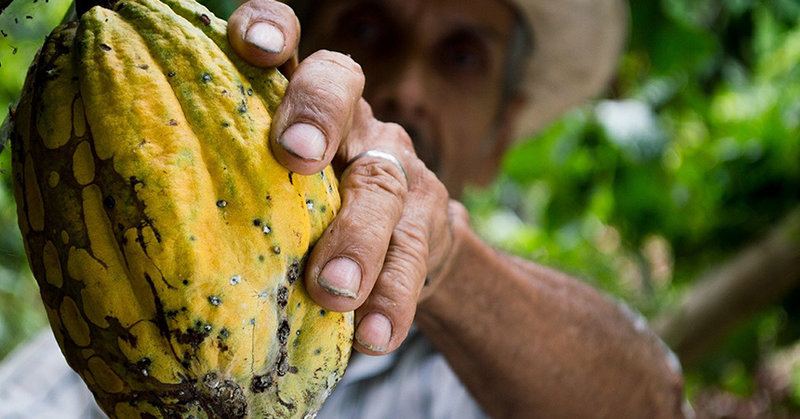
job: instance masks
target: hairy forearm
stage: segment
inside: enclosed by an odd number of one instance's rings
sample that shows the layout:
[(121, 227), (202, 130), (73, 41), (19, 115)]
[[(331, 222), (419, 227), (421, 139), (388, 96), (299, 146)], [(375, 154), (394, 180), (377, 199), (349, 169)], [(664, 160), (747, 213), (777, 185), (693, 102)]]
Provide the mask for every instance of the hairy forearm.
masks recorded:
[(452, 367), (487, 413), (495, 417), (589, 417), (662, 418), (680, 417), (683, 398), (682, 379), (676, 362), (642, 321), (638, 321), (614, 302), (583, 283), (560, 273), (495, 251), (481, 241), (467, 227), (456, 227), (456, 245), (450, 266), (420, 303), (416, 322), (448, 360)]

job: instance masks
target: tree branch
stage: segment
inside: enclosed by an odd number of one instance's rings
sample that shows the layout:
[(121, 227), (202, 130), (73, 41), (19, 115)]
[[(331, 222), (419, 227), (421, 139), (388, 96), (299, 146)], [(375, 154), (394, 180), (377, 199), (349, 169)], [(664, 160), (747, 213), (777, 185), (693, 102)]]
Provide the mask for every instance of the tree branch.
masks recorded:
[(654, 329), (677, 354), (686, 367), (697, 361), (724, 338), (727, 332), (765, 306), (778, 300), (800, 283), (800, 208), (796, 208), (786, 217), (762, 240), (750, 245), (726, 262), (706, 274), (685, 293), (677, 308), (661, 315), (652, 322)]

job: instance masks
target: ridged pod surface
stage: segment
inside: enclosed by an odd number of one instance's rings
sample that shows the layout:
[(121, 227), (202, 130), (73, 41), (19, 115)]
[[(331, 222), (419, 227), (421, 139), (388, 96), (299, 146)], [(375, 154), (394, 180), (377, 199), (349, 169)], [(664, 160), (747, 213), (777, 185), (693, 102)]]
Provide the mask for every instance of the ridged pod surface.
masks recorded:
[(52, 329), (70, 366), (80, 374), (105, 412), (113, 417), (312, 417), (344, 372), (352, 343), (353, 313), (326, 312), (307, 296), (301, 276), (305, 255), (339, 209), (337, 182), (330, 168), (312, 177), (293, 174), (278, 164), (268, 150), (270, 119), (287, 85), (279, 72), (248, 67), (233, 53), (226, 40), (225, 23), (191, 0), (127, 0), (117, 2), (113, 10), (94, 6), (79, 19), (52, 32), (29, 71), (12, 130), (13, 173), (20, 226), (32, 270), (37, 278)]

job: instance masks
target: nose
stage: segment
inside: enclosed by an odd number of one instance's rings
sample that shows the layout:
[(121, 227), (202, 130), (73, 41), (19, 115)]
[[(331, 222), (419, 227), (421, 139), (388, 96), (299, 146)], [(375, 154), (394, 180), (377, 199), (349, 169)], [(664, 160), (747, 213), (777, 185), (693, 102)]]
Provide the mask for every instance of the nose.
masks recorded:
[(374, 78), (371, 83), (368, 77), (368, 85), (366, 91), (368, 101), (379, 119), (388, 120), (401, 123), (415, 121), (420, 122), (427, 117), (426, 91), (428, 82), (425, 77), (424, 65), (417, 61), (408, 61), (399, 65), (386, 66), (384, 74)]
[(435, 104), (432, 100), (432, 81), (426, 71), (423, 63), (416, 61), (406, 61), (400, 65), (387, 65), (384, 72), (378, 77), (368, 75), (365, 93), (376, 117), (381, 120), (395, 122), (403, 126), (411, 138), (418, 157), (425, 163), (427, 167), (435, 172), (439, 171), (441, 147), (437, 140), (436, 132), (432, 109)]

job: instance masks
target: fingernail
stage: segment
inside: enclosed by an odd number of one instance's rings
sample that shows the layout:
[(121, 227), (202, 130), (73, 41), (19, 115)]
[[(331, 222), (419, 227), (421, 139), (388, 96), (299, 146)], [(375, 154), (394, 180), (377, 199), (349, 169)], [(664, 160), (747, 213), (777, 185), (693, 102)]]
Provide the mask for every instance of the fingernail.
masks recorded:
[(355, 335), (357, 341), (362, 345), (372, 351), (379, 352), (384, 352), (387, 350), (392, 333), (391, 324), (387, 317), (379, 313), (370, 313), (361, 320)]
[(284, 149), (291, 154), (297, 157), (308, 160), (318, 161), (322, 160), (326, 146), (326, 142), (324, 134), (316, 127), (312, 125), (304, 123), (297, 123), (292, 125), (284, 131), (278, 141)]
[(360, 286), (361, 274), (360, 267), (352, 260), (345, 258), (337, 258), (328, 262), (323, 269), (317, 279), (318, 284), (328, 292), (334, 295), (347, 297), (355, 299)]
[(278, 28), (271, 24), (266, 22), (256, 22), (248, 29), (245, 35), (244, 40), (262, 50), (269, 53), (278, 53), (284, 50), (285, 39), (283, 34)]

